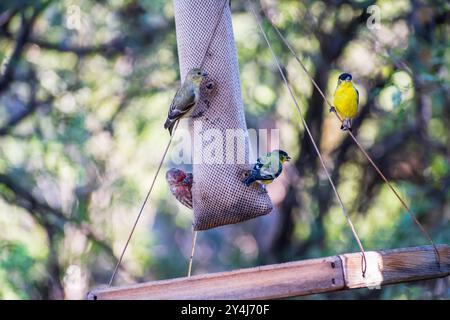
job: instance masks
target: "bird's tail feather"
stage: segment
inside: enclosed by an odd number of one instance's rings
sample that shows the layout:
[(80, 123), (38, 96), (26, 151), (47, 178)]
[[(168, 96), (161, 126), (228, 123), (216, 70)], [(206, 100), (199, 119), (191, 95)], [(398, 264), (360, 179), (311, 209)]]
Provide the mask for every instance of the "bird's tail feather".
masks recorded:
[(176, 122), (168, 118), (165, 123), (164, 126), (164, 128), (169, 130), (170, 135), (172, 135), (173, 128), (175, 123)]
[(345, 118), (343, 121), (343, 122), (341, 126), (341, 130), (345, 131), (347, 130), (352, 131), (352, 122), (350, 118)]

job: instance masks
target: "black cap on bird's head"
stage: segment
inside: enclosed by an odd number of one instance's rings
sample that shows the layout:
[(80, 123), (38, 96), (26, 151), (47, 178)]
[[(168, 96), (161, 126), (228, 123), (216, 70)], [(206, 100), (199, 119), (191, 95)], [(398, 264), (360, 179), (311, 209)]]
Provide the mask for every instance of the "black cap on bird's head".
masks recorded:
[(338, 80), (339, 82), (344, 81), (352, 81), (352, 75), (349, 73), (343, 73), (339, 76), (339, 80)]
[(292, 158), (287, 154), (288, 153), (282, 150), (274, 150), (273, 153), (278, 153), (280, 161), (283, 162), (288, 161)]

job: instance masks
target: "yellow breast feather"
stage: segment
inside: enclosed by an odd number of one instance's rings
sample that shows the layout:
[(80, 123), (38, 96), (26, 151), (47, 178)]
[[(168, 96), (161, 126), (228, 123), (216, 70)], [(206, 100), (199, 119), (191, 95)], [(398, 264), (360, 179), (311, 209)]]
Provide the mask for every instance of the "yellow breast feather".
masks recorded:
[(334, 97), (334, 105), (340, 116), (344, 118), (348, 118), (352, 119), (356, 116), (358, 107), (358, 94), (355, 88), (351, 82), (341, 82), (336, 89)]

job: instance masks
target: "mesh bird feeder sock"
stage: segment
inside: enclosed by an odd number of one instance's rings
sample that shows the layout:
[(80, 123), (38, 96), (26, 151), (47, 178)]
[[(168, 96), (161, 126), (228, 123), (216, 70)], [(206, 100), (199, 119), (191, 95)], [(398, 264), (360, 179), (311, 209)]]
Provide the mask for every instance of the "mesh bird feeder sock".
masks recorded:
[[(237, 56), (232, 27), (230, 7), (226, 4), (223, 10), (224, 0), (174, 0), (176, 31), (181, 76), (183, 80), (189, 70), (200, 66), (205, 55), (203, 68), (208, 74), (208, 79), (202, 87), (201, 97), (193, 118), (189, 120), (190, 133), (193, 140), (193, 169), (194, 183), (192, 189), (195, 230), (204, 230), (224, 225), (237, 223), (270, 213), (273, 207), (270, 198), (262, 186), (255, 184), (250, 187), (245, 186), (242, 182), (245, 172), (252, 167), (248, 164), (249, 154), (249, 141), (240, 89), (240, 83)], [(226, 143), (232, 132), (245, 135), (244, 147), (237, 141)], [(209, 45), (209, 50), (206, 52), (217, 19), (220, 19), (214, 37)], [(240, 163), (239, 159), (245, 159), (245, 163)], [(232, 160), (228, 155), (233, 155)], [(216, 156), (212, 160), (211, 155)]]

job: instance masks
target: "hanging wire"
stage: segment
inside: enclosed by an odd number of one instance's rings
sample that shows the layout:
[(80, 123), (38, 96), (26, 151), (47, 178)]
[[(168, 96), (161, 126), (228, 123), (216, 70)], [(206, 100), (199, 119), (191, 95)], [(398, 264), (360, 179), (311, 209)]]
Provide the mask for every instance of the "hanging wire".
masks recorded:
[[(353, 133), (349, 130), (347, 130), (348, 133), (357, 146), (369, 162), (388, 186), (406, 210), (416, 225), (424, 236), (432, 245), (434, 249), (436, 256), (438, 266), (440, 269), (440, 255), (437, 247), (434, 242), (425, 229), (410, 209), (406, 203), (396, 190), (391, 183), (385, 176), (379, 168), (365, 150)], [(329, 101), (319, 86), (309, 72), (292, 47), (287, 40), (276, 26), (265, 16), (278, 35), (305, 72), (327, 104), (341, 123), (343, 122), (343, 120)]]
[(211, 43), (215, 36), (218, 29), (219, 24), (223, 15), (223, 13), (227, 3), (228, 3), (228, 0), (224, 0), (220, 11), (215, 24), (206, 48), (204, 53), (203, 58), (201, 62), (200, 67), (201, 68), (203, 67), (206, 60)]
[(412, 70), (408, 63), (403, 59), (394, 56), (386, 46), (378, 37), (374, 32), (370, 32), (365, 34), (365, 36), (369, 38), (372, 42), (368, 41), (370, 45), (371, 44), (374, 43), (373, 48), (376, 53), (381, 56), (385, 59), (389, 60), (398, 68), (406, 72), (411, 78), (415, 77)]
[(279, 61), (271, 45), (263, 28), (262, 27), (261, 22), (253, 7), (252, 3), (248, 0), (249, 5), (252, 12), (257, 22), (259, 28), (265, 40), (276, 63), (278, 69), (280, 73), (292, 99), (298, 111), (305, 129), (309, 137), (320, 160), (322, 166), (324, 170), (332, 188), (341, 207), (343, 213), (348, 223), (361, 251), (362, 255), (362, 261), (361, 265), (362, 273), (363, 277), (365, 277), (367, 266), (367, 262), (364, 248), (362, 244), (351, 220), (340, 196), (332, 180), (320, 151), (313, 137), (308, 125), (305, 120), (303, 114), (291, 87), (286, 77)]
[(198, 232), (193, 229), (193, 236), (191, 249), (191, 253), (189, 261), (188, 270), (188, 272), (187, 277), (191, 277), (192, 266), (194, 254), (195, 252), (195, 248)]
[[(146, 205), (150, 196), (163, 163), (165, 159), (174, 136), (179, 123), (179, 119), (175, 125), (174, 129), (160, 161), (158, 167), (146, 196), (138, 214), (135, 220), (132, 228), (125, 245), (122, 251), (119, 259), (115, 267), (108, 286), (111, 287), (129, 244), (139, 220)], [(200, 68), (202, 68), (207, 58), (211, 43), (215, 36), (224, 11), (224, 9), (228, 1), (229, 0), (224, 0), (220, 11), (214, 26), (213, 31), (209, 40), (202, 59), (201, 61)], [(197, 235), (197, 231), (194, 231), (193, 240), (193, 245), (189, 265), (189, 269), (188, 273), (190, 277), (192, 262), (194, 252)]]
[(140, 218), (147, 202), (152, 191), (157, 177), (167, 154), (175, 133), (178, 126), (178, 121), (174, 128), (173, 133), (170, 137), (170, 139), (165, 149), (162, 157), (159, 163), (157, 170), (153, 179), (150, 187), (147, 193), (143, 203), (137, 216), (134, 223), (125, 245), (123, 249), (119, 259), (116, 265), (110, 280), (109, 283), (109, 287), (111, 287), (114, 280), (116, 274), (121, 263), (130, 241)]

